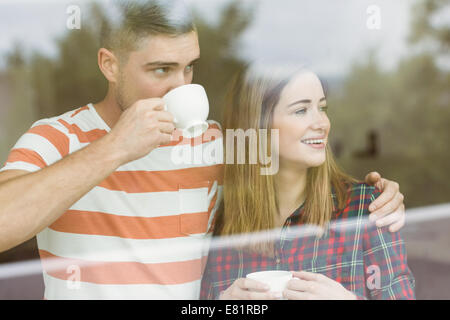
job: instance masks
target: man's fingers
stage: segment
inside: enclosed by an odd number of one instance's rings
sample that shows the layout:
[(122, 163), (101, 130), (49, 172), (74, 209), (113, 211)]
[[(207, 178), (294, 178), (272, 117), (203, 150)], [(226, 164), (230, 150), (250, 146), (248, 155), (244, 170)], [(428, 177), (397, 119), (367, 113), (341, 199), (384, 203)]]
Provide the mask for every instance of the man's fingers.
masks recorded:
[(167, 122), (160, 122), (158, 125), (161, 133), (172, 134), (175, 129), (175, 125), (174, 127), (173, 123)]
[(169, 122), (173, 123), (174, 119), (174, 117), (170, 112), (164, 111), (159, 111), (157, 117), (158, 121), (165, 122)]
[(377, 172), (370, 172), (370, 173), (366, 175), (365, 180), (366, 183), (373, 186), (374, 185), (381, 180), (381, 175)]
[[(396, 195), (400, 193), (399, 191), (399, 187), (398, 183), (390, 181), (386, 181), (388, 182), (384, 183), (385, 187), (380, 195), (376, 200), (371, 203), (369, 207), (369, 211), (373, 212), (377, 209), (382, 207), (391, 201)], [(403, 202), (403, 198), (402, 200), (399, 202)]]
[(406, 221), (405, 217), (404, 216), (401, 220), (393, 224), (389, 227), (389, 231), (392, 232), (397, 232), (404, 226)]
[(137, 101), (136, 105), (140, 107), (138, 108), (143, 108), (146, 110), (151, 110), (149, 109), (156, 111), (161, 111), (165, 109), (165, 103), (163, 99), (161, 98), (147, 98), (149, 99), (144, 99)]
[(165, 110), (165, 106), (164, 103), (161, 102), (161, 103), (156, 104), (153, 108), (154, 111), (163, 111)]
[(376, 222), (376, 226), (380, 228), (383, 227), (388, 226), (401, 220), (401, 214), (398, 210), (393, 213), (386, 216), (377, 220)]
[(374, 212), (369, 215), (369, 220), (372, 222), (374, 222), (381, 218), (382, 218), (389, 214), (394, 212), (397, 209), (389, 202), (382, 207), (378, 209)]
[[(376, 221), (381, 218), (389, 214), (393, 213), (403, 206), (403, 203), (404, 197), (401, 193), (397, 192), (392, 199), (391, 199), (385, 203), (382, 207), (378, 207), (378, 209), (372, 212), (369, 217), (370, 221)], [(382, 196), (381, 194), (377, 200)]]
[(170, 134), (162, 133), (161, 131), (159, 141), (160, 145), (165, 145), (169, 144), (172, 140), (172, 135)]
[(404, 205), (403, 204), (399, 206), (395, 212), (381, 219), (377, 220), (376, 224), (378, 228), (379, 227), (390, 226), (389, 231), (391, 232), (395, 232), (402, 228), (404, 226), (406, 218), (405, 209)]

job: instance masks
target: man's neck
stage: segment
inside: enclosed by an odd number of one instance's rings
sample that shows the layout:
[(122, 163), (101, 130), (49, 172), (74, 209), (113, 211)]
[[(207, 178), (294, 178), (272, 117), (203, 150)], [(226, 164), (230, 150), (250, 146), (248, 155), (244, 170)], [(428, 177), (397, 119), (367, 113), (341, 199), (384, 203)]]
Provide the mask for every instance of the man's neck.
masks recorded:
[(107, 125), (111, 128), (113, 128), (119, 119), (122, 113), (122, 111), (116, 101), (110, 90), (104, 99), (100, 102), (93, 105), (99, 115)]

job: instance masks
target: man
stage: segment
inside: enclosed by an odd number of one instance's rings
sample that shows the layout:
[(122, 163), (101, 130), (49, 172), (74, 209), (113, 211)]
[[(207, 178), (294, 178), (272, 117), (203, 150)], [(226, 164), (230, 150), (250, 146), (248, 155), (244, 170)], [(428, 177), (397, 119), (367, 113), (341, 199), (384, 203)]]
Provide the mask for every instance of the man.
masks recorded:
[[(46, 299), (121, 299), (125, 298), (158, 299), (197, 299), (206, 251), (196, 241), (206, 233), (220, 199), (221, 165), (176, 165), (170, 160), (171, 149), (178, 143), (171, 139), (178, 134), (174, 127), (172, 115), (164, 110), (162, 96), (172, 89), (192, 82), (194, 64), (201, 58), (196, 29), (190, 17), (180, 16), (152, 1), (141, 1), (123, 6), (123, 14), (117, 23), (103, 33), (101, 47), (98, 52), (98, 65), (110, 85), (105, 99), (94, 105), (90, 104), (56, 117), (37, 121), (16, 143), (0, 173), (0, 251), (5, 251), (37, 235), (39, 251), (43, 266)], [(404, 225), (403, 197), (398, 190), (398, 184), (382, 179), (376, 172), (367, 176), (367, 181), (385, 190), (375, 204), (380, 226), (387, 223), (397, 230)], [(194, 139), (188, 141), (192, 146), (205, 142)], [(218, 130), (218, 126), (211, 122), (208, 130)], [(58, 258), (56, 267), (52, 258)], [(212, 143), (221, 143), (221, 138)], [(187, 246), (193, 250), (183, 250)]]

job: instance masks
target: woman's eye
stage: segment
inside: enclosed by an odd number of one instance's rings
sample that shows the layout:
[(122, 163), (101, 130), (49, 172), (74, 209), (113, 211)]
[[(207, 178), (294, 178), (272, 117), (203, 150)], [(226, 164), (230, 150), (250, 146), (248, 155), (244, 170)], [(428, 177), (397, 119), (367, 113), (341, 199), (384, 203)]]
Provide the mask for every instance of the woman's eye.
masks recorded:
[(299, 114), (305, 114), (306, 112), (306, 108), (301, 108), (303, 109), (299, 109), (295, 111), (295, 114), (301, 115)]
[(328, 110), (328, 106), (323, 106), (319, 108), (321, 109), (320, 110), (324, 112), (327, 112)]

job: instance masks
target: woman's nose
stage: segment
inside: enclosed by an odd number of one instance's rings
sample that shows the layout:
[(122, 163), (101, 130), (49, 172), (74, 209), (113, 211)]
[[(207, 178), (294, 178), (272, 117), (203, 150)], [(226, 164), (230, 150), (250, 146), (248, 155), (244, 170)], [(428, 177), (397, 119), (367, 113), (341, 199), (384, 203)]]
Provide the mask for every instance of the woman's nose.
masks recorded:
[(330, 124), (330, 123), (326, 114), (319, 112), (317, 112), (314, 116), (313, 122), (312, 125), (312, 129), (317, 130), (321, 130), (326, 131), (328, 128)]

